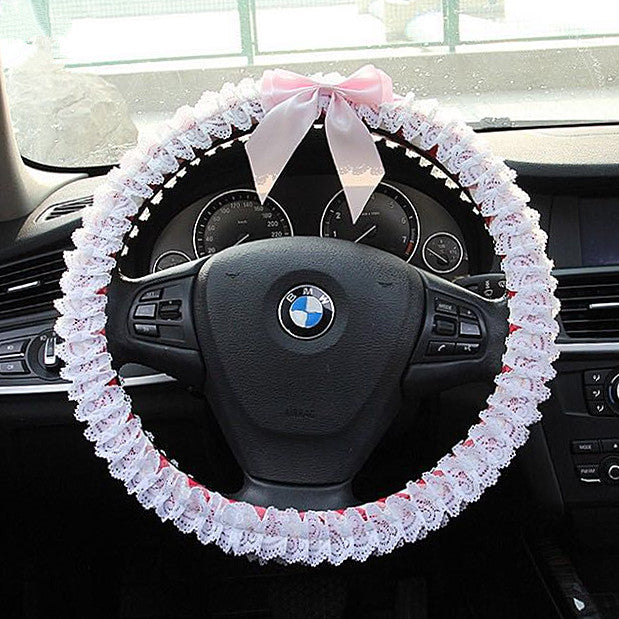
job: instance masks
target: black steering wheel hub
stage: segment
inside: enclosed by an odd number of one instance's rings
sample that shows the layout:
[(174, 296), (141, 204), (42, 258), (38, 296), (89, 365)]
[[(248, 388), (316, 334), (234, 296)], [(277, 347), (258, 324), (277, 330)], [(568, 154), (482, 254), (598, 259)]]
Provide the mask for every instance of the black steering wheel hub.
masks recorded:
[[(421, 326), (425, 303), (423, 283), (417, 271), (389, 253), (343, 241), (313, 237), (301, 237), (263, 241), (235, 247), (218, 254), (204, 264), (197, 278), (194, 299), (194, 316), (207, 374), (207, 392), (225, 434), (246, 473), (252, 477), (280, 483), (309, 484), (334, 484), (349, 480), (360, 467), (398, 410), (401, 380)], [(293, 312), (298, 312), (297, 322), (308, 321), (309, 328), (293, 322)], [(304, 308), (323, 310), (307, 312)]]

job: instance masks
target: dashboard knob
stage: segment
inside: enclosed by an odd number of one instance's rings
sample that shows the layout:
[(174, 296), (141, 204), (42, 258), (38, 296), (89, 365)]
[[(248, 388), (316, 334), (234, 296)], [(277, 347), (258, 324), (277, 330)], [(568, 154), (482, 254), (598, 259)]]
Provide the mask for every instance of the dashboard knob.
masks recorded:
[(46, 369), (51, 370), (55, 369), (59, 364), (59, 360), (56, 353), (57, 343), (57, 338), (55, 334), (54, 334), (47, 337), (43, 347), (43, 365)]
[(612, 464), (608, 469), (607, 473), (609, 478), (614, 481), (619, 481), (619, 464)]
[(28, 349), (27, 356), (28, 365), (32, 372), (44, 380), (58, 380), (61, 365), (61, 361), (57, 354), (57, 349), (58, 339), (53, 331), (50, 330), (39, 333), (33, 340)]
[(615, 456), (611, 456), (606, 458), (602, 460), (600, 468), (602, 477), (605, 482), (612, 485), (615, 484), (619, 484), (619, 457)]
[(608, 395), (612, 404), (616, 407), (619, 406), (619, 373), (614, 375), (609, 384), (608, 391)]

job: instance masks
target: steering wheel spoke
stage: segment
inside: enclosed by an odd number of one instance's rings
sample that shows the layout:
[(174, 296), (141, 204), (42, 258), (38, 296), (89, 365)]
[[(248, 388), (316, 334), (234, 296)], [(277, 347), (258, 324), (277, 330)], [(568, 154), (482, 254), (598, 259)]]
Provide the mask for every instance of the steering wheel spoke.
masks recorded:
[(403, 383), (405, 393), (410, 397), (426, 396), (467, 382), (490, 381), (500, 370), (504, 344), (508, 329), (508, 310), (505, 298), (496, 300), (485, 299), (470, 291), (426, 272), (422, 276), (426, 293), (426, 309), (424, 322)]
[(201, 389), (204, 383), (205, 373), (202, 354), (196, 337), (192, 305), (194, 283), (198, 272), (206, 260), (202, 259), (136, 279), (127, 279), (120, 274), (113, 281), (108, 292), (107, 321), (106, 329), (114, 359), (118, 365), (131, 362), (142, 364), (167, 374), (191, 386)]

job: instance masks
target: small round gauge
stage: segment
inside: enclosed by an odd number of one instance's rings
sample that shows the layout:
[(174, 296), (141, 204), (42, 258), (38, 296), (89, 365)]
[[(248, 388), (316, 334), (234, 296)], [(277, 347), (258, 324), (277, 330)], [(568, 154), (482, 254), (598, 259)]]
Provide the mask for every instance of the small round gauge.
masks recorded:
[(157, 257), (153, 264), (152, 272), (157, 272), (162, 271), (189, 261), (191, 260), (184, 252), (176, 250), (171, 250), (163, 253)]
[(331, 200), (323, 213), (321, 223), (321, 236), (344, 239), (373, 246), (398, 256), (406, 261), (410, 260), (416, 250), (419, 238), (419, 219), (416, 211), (410, 200), (402, 192), (390, 185), (381, 183), (371, 196), (356, 223), (353, 224), (344, 192), (340, 191)]
[(292, 225), (286, 213), (279, 204), (269, 197), (261, 204), (256, 192), (252, 190), (240, 189), (225, 192), (210, 200), (200, 213), (194, 226), (193, 241), (196, 256), (200, 257), (212, 255), (228, 247), (256, 240), (292, 236)]
[(464, 252), (463, 247), (459, 239), (452, 234), (445, 232), (439, 232), (428, 237), (423, 246), (422, 252), (422, 256), (425, 263), (432, 271), (443, 274), (452, 272), (460, 266), (464, 256)]

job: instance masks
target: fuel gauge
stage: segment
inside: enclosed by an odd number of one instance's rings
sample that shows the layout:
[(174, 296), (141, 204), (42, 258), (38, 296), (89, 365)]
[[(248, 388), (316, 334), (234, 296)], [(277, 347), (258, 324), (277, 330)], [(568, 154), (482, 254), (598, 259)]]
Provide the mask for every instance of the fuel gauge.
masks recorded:
[(457, 269), (464, 257), (464, 250), (462, 245), (458, 238), (451, 234), (446, 232), (439, 232), (428, 237), (423, 246), (422, 252), (422, 256), (425, 263), (433, 272), (441, 274), (449, 273)]

